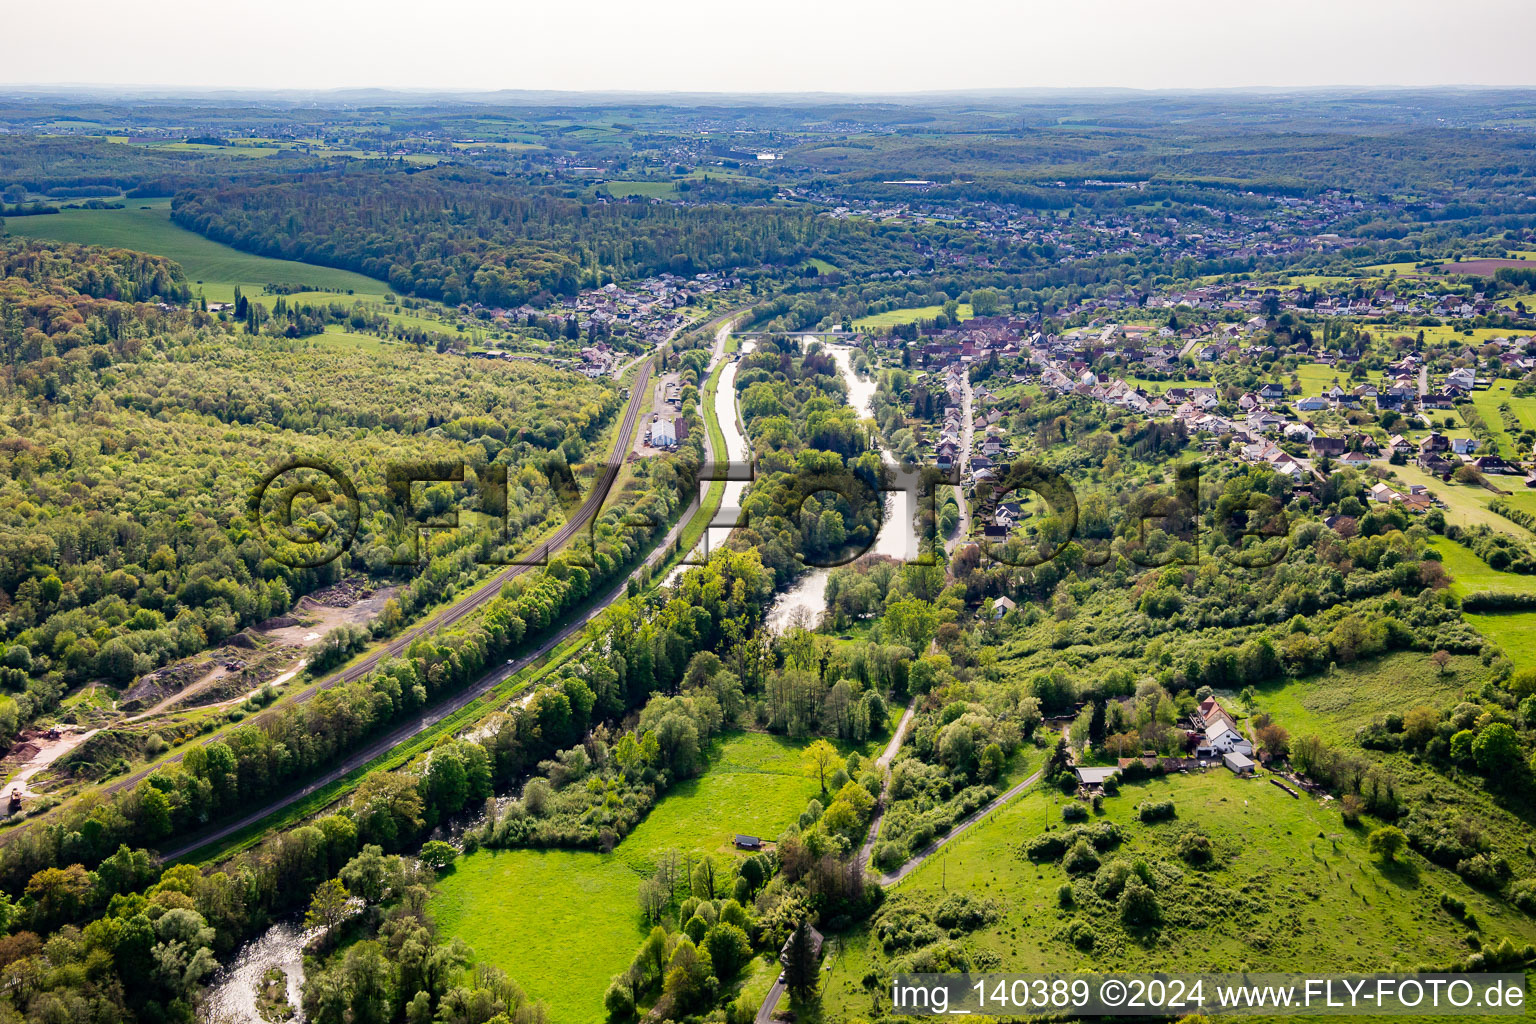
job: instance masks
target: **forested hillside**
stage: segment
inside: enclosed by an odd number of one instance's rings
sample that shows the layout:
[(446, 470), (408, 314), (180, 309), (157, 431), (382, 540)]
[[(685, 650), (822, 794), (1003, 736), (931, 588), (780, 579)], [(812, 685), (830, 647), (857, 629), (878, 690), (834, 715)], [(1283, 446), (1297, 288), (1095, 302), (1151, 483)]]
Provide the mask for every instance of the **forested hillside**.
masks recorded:
[[(7, 689), (17, 698), (0, 719), (7, 733), (53, 707), (65, 688), (96, 677), (120, 684), (225, 639), (242, 628), (286, 611), (296, 598), (357, 570), (379, 580), (411, 581), (388, 624), (485, 572), (474, 530), (439, 536), (425, 551), (432, 563), (424, 574), (404, 559), (385, 479), (392, 466), (435, 461), (509, 467), (506, 544), (514, 546), (561, 518), (556, 497), (538, 468), (550, 458), (580, 462), (620, 405), (614, 388), (533, 363), (478, 363), (405, 345), (358, 348), (330, 335), (300, 341), (252, 335), (203, 313), (109, 298), (151, 293), (186, 298), (186, 283), (174, 263), (116, 250), (12, 243), (0, 247), (0, 319), (4, 339), (6, 394), (0, 401), (0, 584)], [(248, 515), (248, 503), (263, 474), (294, 456), (322, 457), (354, 480), (362, 512), (355, 543), (339, 559), (316, 569), (276, 561)], [(428, 512), (478, 507), (482, 488), (438, 483), (424, 497)]]
[(818, 254), (855, 268), (896, 267), (913, 261), (916, 242), (914, 228), (830, 220), (805, 210), (778, 207), (678, 206), (623, 202), (587, 203), (464, 168), (438, 168), (422, 171), (372, 167), (189, 189), (176, 195), (173, 217), (180, 225), (247, 251), (347, 268), (386, 280), (396, 289), (451, 303), (476, 301), (495, 306), (518, 305), (543, 292), (569, 294), (579, 288), (666, 271), (685, 274), (763, 264), (791, 265)]

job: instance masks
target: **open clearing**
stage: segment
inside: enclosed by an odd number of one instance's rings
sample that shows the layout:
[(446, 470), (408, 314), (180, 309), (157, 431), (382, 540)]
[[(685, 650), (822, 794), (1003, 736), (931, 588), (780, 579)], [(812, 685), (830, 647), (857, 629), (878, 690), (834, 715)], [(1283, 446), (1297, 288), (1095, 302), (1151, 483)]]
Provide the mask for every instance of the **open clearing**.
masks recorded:
[[(932, 319), (944, 311), (942, 306), (934, 305), (930, 306), (894, 310), (862, 317), (853, 321), (852, 325), (855, 329), (864, 328), (884, 328)], [(974, 313), (970, 304), (960, 304), (957, 311), (960, 320), (964, 321), (973, 318)]]
[(1454, 656), (1443, 675), (1437, 673), (1424, 652), (1396, 652), (1376, 659), (1338, 667), (1315, 675), (1259, 687), (1255, 710), (1269, 713), (1294, 737), (1311, 733), (1333, 742), (1351, 741), (1357, 728), (1391, 712), (1403, 712), (1421, 703), (1439, 708), (1486, 675), (1486, 670), (1476, 656)]
[[(1003, 917), (964, 939), (973, 959), (997, 971), (1166, 970), (1173, 964), (1200, 971), (1235, 970), (1261, 961), (1267, 970), (1315, 970), (1321, 963), (1338, 972), (1387, 969), (1411, 950), (1412, 962), (1444, 962), (1467, 955), (1466, 926), (1438, 906), (1442, 891), (1466, 901), (1480, 919), (1485, 944), (1508, 936), (1519, 945), (1536, 935), (1536, 923), (1471, 888), (1453, 874), (1409, 854), (1402, 865), (1385, 872), (1365, 849), (1365, 831), (1345, 828), (1335, 804), (1294, 798), (1262, 779), (1242, 780), (1220, 769), (1125, 787), (1120, 796), (1105, 800), (1103, 818), (1119, 825), (1127, 841), (1101, 858), (1145, 859), (1154, 868), (1166, 924), (1149, 934), (1129, 936), (1120, 925), (1114, 908), (1079, 881), (1073, 890), (1084, 898), (1073, 909), (1059, 909), (1056, 889), (1069, 878), (1058, 864), (1032, 862), (1019, 855), (1020, 842), (1060, 823), (1062, 796), (1045, 789), (1030, 791), (961, 838), (891, 891), (893, 900), (908, 892), (933, 897), (959, 892), (999, 900)], [(876, 1017), (862, 980), (884, 956), (870, 931), (864, 927), (840, 938), (825, 985), (824, 1020)], [(1194, 870), (1169, 853), (1175, 837), (1194, 827), (1212, 838), (1217, 866)], [(1173, 799), (1178, 817), (1151, 825), (1136, 822), (1133, 809), (1143, 800)], [(1091, 951), (1078, 950), (1062, 932), (1073, 918), (1087, 923), (1098, 937)]]
[(1442, 555), (1442, 564), (1453, 580), (1450, 590), (1459, 597), (1478, 592), (1517, 593), (1536, 593), (1536, 575), (1525, 575), (1495, 570), (1462, 544), (1443, 537), (1433, 537), (1430, 544)]
[(640, 880), (651, 872), (656, 853), (666, 849), (726, 851), (735, 832), (775, 838), (792, 823), (820, 788), (801, 773), (799, 743), (757, 733), (734, 734), (715, 748), (709, 769), (698, 778), (674, 786), (649, 815), (612, 853), (545, 850), (482, 851), (458, 859), (455, 869), (441, 878), (431, 907), (445, 935), (463, 937), (481, 959), (505, 969), (533, 998), (546, 1000), (556, 1024), (594, 1024), (606, 1018), (601, 1001), (611, 977), (627, 965), (644, 935), (636, 901)]
[(129, 249), (163, 256), (181, 263), (195, 294), (200, 290), (209, 302), (232, 302), (236, 285), (248, 296), (259, 296), (267, 284), (301, 285), (346, 293), (357, 298), (380, 300), (390, 291), (388, 284), (356, 273), (301, 262), (251, 255), (211, 240), (171, 223), (168, 200), (156, 200), (119, 210), (65, 210), (60, 213), (7, 219), (6, 228), (13, 235)]

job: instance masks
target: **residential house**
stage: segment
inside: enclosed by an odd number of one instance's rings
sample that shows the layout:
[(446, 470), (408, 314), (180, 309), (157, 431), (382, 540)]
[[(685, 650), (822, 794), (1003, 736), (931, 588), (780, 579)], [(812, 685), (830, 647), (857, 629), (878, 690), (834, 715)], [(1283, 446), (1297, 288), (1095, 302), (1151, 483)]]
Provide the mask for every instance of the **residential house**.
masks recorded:
[(1316, 436), (1310, 439), (1310, 449), (1319, 456), (1340, 457), (1346, 452), (1347, 444), (1344, 438)]

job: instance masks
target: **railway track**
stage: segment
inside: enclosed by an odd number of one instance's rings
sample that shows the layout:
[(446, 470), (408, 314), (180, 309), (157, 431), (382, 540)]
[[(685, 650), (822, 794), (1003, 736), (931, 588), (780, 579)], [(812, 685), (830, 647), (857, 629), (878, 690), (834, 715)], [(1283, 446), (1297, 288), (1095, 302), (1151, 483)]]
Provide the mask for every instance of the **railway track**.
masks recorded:
[[(323, 691), (360, 678), (374, 671), (385, 659), (398, 656), (418, 639), (460, 621), (500, 593), (503, 584), (538, 566), (530, 561), (507, 567), (448, 608), (347, 667), (315, 681), (283, 702), (283, 706), (305, 703)], [(600, 510), (633, 446), (634, 436), (652, 369), (652, 358), (648, 356), (639, 368), (615, 445), (600, 477), (585, 500), (552, 537), (541, 543), (538, 550), (544, 560), (575, 538)], [(113, 792), (136, 785), (163, 765), (182, 761), (183, 752), (105, 785), (104, 791)], [(479, 683), (461, 692), (469, 701), (491, 687), (494, 682), (481, 689)], [(280, 713), (280, 708), (266, 710), (250, 720), (257, 722)], [(402, 739), (431, 724), (412, 723), (413, 728)], [(547, 644), (552, 646), (570, 633), (562, 631)], [(537, 658), (546, 649), (543, 645), (525, 660)], [(312, 791), (313, 785), (297, 795)]]

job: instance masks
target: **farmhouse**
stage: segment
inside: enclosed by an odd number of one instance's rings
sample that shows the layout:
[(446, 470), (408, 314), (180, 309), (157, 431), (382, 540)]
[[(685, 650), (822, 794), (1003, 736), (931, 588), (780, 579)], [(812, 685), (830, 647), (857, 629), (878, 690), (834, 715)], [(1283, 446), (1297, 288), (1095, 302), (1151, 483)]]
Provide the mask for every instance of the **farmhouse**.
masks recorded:
[[(812, 959), (819, 961), (824, 940), (822, 934), (813, 926), (807, 925), (808, 937)], [(788, 963), (789, 946), (793, 939), (793, 931), (782, 948), (779, 959), (781, 964), (787, 967)]]
[(1214, 721), (1206, 727), (1204, 734), (1197, 744), (1197, 756), (1211, 756), (1235, 752), (1247, 755), (1253, 754), (1253, 744), (1240, 734), (1228, 720)]

